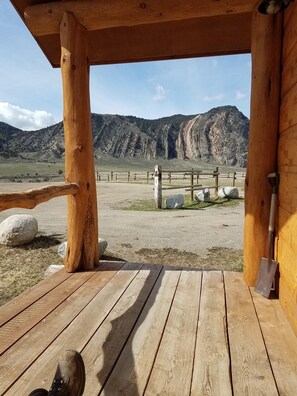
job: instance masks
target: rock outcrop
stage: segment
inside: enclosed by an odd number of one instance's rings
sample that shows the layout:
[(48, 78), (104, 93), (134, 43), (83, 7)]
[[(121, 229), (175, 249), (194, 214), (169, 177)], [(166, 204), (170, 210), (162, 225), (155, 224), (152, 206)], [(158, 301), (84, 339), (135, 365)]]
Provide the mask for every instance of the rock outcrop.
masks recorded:
[[(184, 116), (186, 115), (176, 115), (155, 120), (148, 120), (131, 116), (109, 115), (92, 114), (94, 152), (95, 158), (107, 157), (126, 158), (161, 159), (195, 159), (225, 165), (233, 165), (245, 167), (247, 160), (249, 121), (235, 106), (223, 106), (211, 110), (203, 114)], [(63, 127), (62, 123), (37, 131), (22, 131), (0, 122), (0, 156), (11, 157), (19, 157), (44, 161), (55, 161), (64, 157), (64, 146)]]

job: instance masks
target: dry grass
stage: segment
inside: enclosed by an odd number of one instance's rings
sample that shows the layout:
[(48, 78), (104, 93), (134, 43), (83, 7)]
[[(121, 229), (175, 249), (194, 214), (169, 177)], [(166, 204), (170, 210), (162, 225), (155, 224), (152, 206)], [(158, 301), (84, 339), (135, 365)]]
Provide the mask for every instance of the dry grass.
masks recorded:
[(143, 248), (136, 252), (135, 253), (143, 257), (148, 262), (167, 265), (180, 266), (195, 268), (215, 270), (238, 271), (243, 271), (243, 252), (244, 251), (225, 247), (213, 247), (208, 250), (207, 258), (202, 257), (195, 253), (171, 248), (155, 249)]
[[(57, 253), (57, 247), (61, 242), (61, 235), (52, 235), (48, 236), (42, 235), (35, 238), (33, 242), (19, 247), (8, 247), (0, 244), (0, 306), (4, 304), (24, 291), (41, 281), (44, 277), (45, 270), (52, 264), (62, 264), (63, 262)], [(171, 248), (155, 249), (143, 248), (135, 252), (139, 262), (143, 262), (177, 266), (181, 266), (202, 269), (234, 271), (243, 271), (243, 251), (224, 247), (213, 247), (208, 250), (207, 258), (202, 257), (195, 253)], [(104, 258), (108, 260), (125, 260), (125, 257), (121, 257), (121, 252), (117, 252), (117, 256), (110, 252), (106, 252)], [(123, 244), (123, 247), (133, 247), (128, 244)]]
[(44, 273), (49, 265), (58, 263), (62, 265), (62, 260), (57, 253), (57, 245), (61, 243), (60, 235), (49, 235), (51, 236), (39, 235), (31, 243), (17, 247), (8, 247), (0, 244), (0, 305), (4, 304), (14, 297), (36, 284), (44, 278)]

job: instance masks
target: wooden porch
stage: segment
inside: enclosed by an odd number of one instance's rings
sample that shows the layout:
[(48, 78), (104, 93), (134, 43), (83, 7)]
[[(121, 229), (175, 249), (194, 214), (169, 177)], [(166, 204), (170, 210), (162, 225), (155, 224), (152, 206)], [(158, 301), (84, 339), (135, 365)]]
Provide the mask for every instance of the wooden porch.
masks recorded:
[(197, 270), (119, 262), (102, 262), (99, 270), (72, 273), (58, 272), (4, 306), (0, 310), (0, 395), (27, 395), (32, 389), (40, 387), (50, 388), (59, 355), (67, 349), (75, 349), (81, 352), (85, 362), (87, 377), (85, 395), (128, 395), (133, 396), (144, 395), (271, 395), (295, 396), (297, 387), (297, 339), (283, 312), (278, 300), (268, 300), (254, 293), (253, 289), (244, 284), (241, 273)]

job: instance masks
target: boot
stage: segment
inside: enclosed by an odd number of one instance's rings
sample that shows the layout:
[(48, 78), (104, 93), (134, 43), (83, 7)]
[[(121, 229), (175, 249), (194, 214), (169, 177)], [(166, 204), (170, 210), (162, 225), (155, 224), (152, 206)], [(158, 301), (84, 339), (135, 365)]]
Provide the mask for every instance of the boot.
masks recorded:
[(85, 383), (85, 370), (83, 360), (80, 354), (77, 351), (69, 350), (60, 358), (52, 385), (48, 393), (48, 396), (82, 396), (84, 391)]
[(85, 383), (85, 370), (83, 360), (80, 354), (77, 351), (69, 350), (64, 353), (64, 354), (60, 359), (58, 365), (51, 388), (50, 387), (49, 393), (47, 390), (39, 388), (32, 391), (28, 396), (82, 396), (84, 391)]
[(27, 396), (48, 396), (48, 391), (44, 389), (40, 388), (34, 390)]

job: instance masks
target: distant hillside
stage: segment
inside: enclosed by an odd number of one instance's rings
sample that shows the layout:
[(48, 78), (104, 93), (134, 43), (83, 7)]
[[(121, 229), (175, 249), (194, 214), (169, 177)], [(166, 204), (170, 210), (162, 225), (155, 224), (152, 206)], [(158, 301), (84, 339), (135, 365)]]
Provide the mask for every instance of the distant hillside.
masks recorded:
[[(155, 159), (159, 158), (166, 159), (198, 159), (202, 161), (211, 162), (223, 165), (234, 165), (245, 167), (247, 160), (249, 121), (235, 106), (226, 106), (213, 109), (203, 114), (186, 116), (182, 115), (175, 115), (154, 120), (150, 120), (129, 116), (92, 114), (93, 139), (94, 143), (94, 154), (96, 158), (106, 157)], [(36, 131), (22, 131), (0, 121), (0, 156), (9, 157), (19, 157), (44, 161), (56, 161), (64, 157), (64, 133), (62, 123)]]

